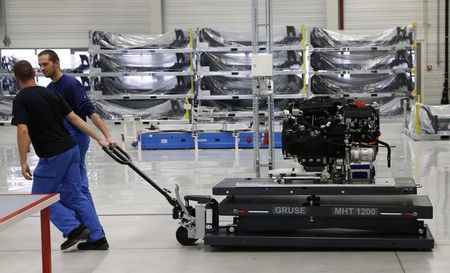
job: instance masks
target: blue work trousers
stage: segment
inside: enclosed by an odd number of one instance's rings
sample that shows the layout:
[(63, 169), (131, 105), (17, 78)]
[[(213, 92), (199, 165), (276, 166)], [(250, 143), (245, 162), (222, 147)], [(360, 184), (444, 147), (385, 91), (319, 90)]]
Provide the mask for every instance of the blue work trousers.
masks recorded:
[(85, 163), (86, 154), (89, 148), (90, 138), (88, 135), (74, 127), (70, 123), (65, 120), (64, 123), (65, 126), (68, 131), (77, 144), (79, 149), (80, 155), (80, 159), (81, 185), (81, 190), (82, 192), (95, 208), (92, 196), (89, 189), (89, 183), (87, 174), (86, 161)]
[(33, 180), (32, 193), (36, 194), (53, 193), (60, 192), (60, 201), (54, 204), (50, 208), (50, 218), (52, 222), (63, 234), (67, 234), (81, 223), (87, 227), (91, 232), (88, 239), (90, 241), (94, 241), (104, 237), (104, 234), (94, 207), (81, 191), (80, 160), (80, 155), (78, 145), (64, 152), (49, 158), (40, 158), (37, 166), (33, 174)]

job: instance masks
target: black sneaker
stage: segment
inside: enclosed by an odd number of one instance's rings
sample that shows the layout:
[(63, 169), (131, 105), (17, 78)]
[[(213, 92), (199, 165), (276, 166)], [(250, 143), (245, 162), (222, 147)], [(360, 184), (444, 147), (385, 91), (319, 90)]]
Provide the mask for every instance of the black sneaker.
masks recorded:
[(82, 225), (79, 226), (71, 231), (68, 235), (68, 236), (67, 240), (63, 243), (61, 245), (61, 250), (65, 250), (69, 248), (79, 242), (79, 241), (84, 239), (87, 238), (90, 232), (90, 230), (84, 226)]
[(76, 247), (80, 250), (107, 250), (109, 249), (109, 245), (105, 237), (102, 238), (95, 241), (79, 243)]

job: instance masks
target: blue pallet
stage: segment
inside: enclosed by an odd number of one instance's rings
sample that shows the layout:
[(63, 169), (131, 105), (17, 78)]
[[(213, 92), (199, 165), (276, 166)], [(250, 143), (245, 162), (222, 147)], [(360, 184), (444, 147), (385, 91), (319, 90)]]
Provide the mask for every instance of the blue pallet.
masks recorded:
[(199, 133), (198, 141), (198, 145), (200, 149), (231, 149), (235, 147), (235, 139), (232, 132), (201, 132), (203, 133)]
[[(241, 132), (239, 138), (239, 148), (248, 149), (253, 148), (253, 132)], [(274, 147), (276, 148), (280, 148), (282, 147), (281, 138), (281, 132), (275, 132)], [(260, 148), (266, 148), (269, 146), (266, 144), (261, 144)], [(260, 141), (262, 141), (265, 134), (261, 133), (260, 136)]]
[(143, 133), (140, 135), (141, 145), (141, 149), (146, 150), (182, 149), (195, 149), (194, 139), (191, 133), (175, 132), (169, 132), (171, 133), (163, 132), (157, 132), (155, 133)]
[[(156, 132), (154, 133), (143, 133), (140, 135), (141, 145), (141, 149), (146, 150), (180, 149), (195, 149), (195, 143), (192, 133), (174, 132)], [(235, 146), (235, 139), (232, 132), (201, 132), (198, 137), (198, 145), (199, 149), (233, 149)], [(239, 148), (248, 149), (253, 148), (253, 132), (241, 132), (239, 135), (239, 140), (238, 144)], [(275, 148), (281, 148), (281, 132), (275, 132)], [(261, 144), (261, 148), (267, 148), (267, 144)], [(263, 141), (263, 132), (260, 135), (260, 140)]]

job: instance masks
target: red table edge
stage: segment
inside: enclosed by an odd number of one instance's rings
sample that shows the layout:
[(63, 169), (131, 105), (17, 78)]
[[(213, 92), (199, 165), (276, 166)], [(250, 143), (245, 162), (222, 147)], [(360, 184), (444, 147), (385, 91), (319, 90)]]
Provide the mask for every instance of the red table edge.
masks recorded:
[[(8, 226), (13, 224), (17, 218), (17, 216), (30, 214), (40, 211), (41, 242), (42, 268), (42, 273), (52, 273), (51, 252), (50, 224), (50, 211), (49, 206), (59, 200), (59, 194), (55, 193), (50, 194), (44, 194), (45, 196), (26, 206), (0, 219), (0, 224)], [(29, 195), (31, 194), (0, 194), (0, 196), (14, 196)]]
[[(58, 201), (59, 199), (59, 194), (55, 193), (50, 193), (52, 194), (38, 194), (41, 195), (45, 195), (45, 196), (26, 206), (0, 219), (0, 224), (5, 224), (7, 223), (16, 217), (29, 211), (33, 209), (37, 212), (50, 205)], [(32, 195), (30, 194), (0, 194), (0, 198), (2, 196), (23, 196)]]

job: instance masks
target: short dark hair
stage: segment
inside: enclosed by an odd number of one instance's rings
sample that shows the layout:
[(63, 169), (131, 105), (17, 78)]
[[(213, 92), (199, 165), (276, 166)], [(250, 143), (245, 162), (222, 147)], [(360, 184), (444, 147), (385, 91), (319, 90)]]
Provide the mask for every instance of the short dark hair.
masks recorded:
[(34, 75), (34, 70), (30, 63), (28, 61), (24, 60), (21, 60), (16, 63), (15, 64), (13, 69), (14, 73), (15, 78), (16, 77), (21, 81), (26, 81), (34, 78), (35, 74)]
[(43, 55), (47, 55), (49, 56), (49, 60), (53, 62), (54, 63), (59, 62), (59, 58), (55, 51), (48, 49), (41, 51), (38, 55), (38, 57), (41, 57)]

